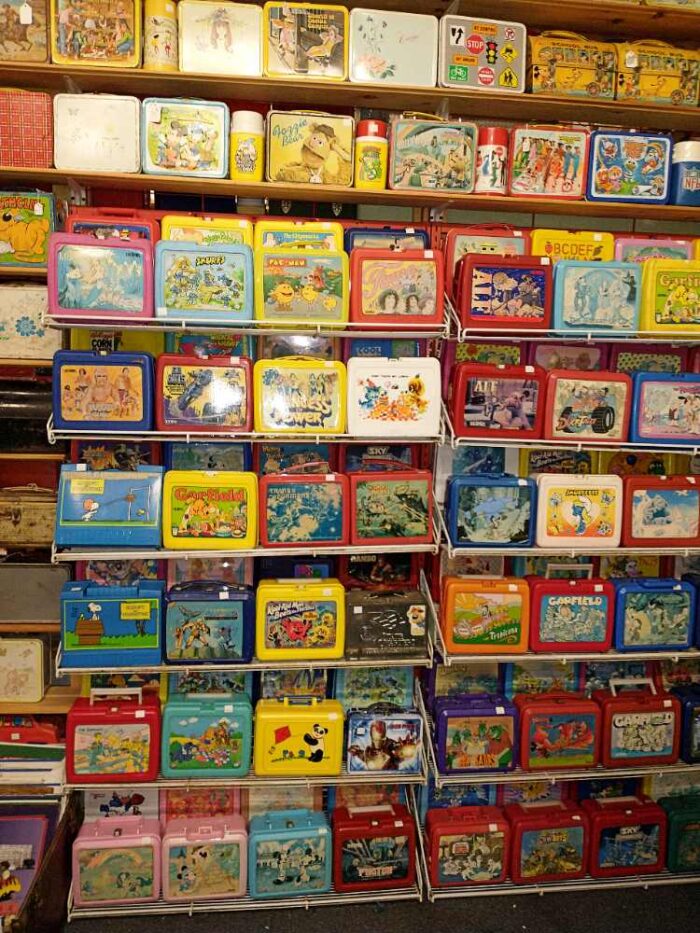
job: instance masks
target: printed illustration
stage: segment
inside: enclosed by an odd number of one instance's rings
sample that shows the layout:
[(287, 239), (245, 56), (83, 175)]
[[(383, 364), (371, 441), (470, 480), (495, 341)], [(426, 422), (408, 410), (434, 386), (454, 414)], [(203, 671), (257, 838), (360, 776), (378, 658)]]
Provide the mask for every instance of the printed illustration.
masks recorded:
[(272, 111), (268, 116), (268, 157), (266, 171), (269, 180), (293, 183), (311, 183), (329, 185), (350, 186), (353, 176), (352, 156), (353, 152), (354, 126), (351, 117), (325, 115), (322, 122), (318, 122), (318, 117), (297, 112)]
[(230, 488), (198, 486), (176, 485), (171, 490), (171, 532), (174, 537), (237, 539), (245, 538), (248, 532), (248, 492), (242, 488)]
[(690, 595), (686, 592), (654, 592), (650, 593), (629, 593), (624, 598), (624, 642), (626, 646), (665, 645), (675, 645), (686, 646), (691, 622), (691, 611)]
[(674, 712), (634, 712), (614, 714), (612, 718), (610, 745), (611, 759), (641, 759), (651, 757), (672, 755), (673, 751), (676, 720)]
[[(234, 557), (220, 558), (196, 557), (198, 558), (171, 558), (168, 562), (168, 586), (180, 583), (197, 580), (209, 581), (214, 580), (224, 583), (248, 585), (252, 584), (252, 571), (250, 559)], [(232, 466), (225, 469), (233, 469)]]
[[(258, 341), (258, 348), (257, 359), (278, 359), (291, 356), (301, 356), (321, 360), (334, 360), (338, 358), (338, 349), (336, 339), (331, 337), (306, 334), (302, 335), (282, 334), (276, 335), (262, 335)], [(349, 355), (357, 355), (353, 353)]]
[(233, 245), (243, 245), (246, 241), (245, 229), (241, 228), (209, 224), (197, 224), (197, 218), (195, 216), (190, 220), (183, 218), (182, 223), (170, 224), (167, 237), (170, 241), (194, 243), (202, 247), (215, 249), (218, 244)]
[(584, 827), (561, 827), (557, 828), (525, 831), (522, 836), (521, 849), (521, 874), (523, 878), (531, 879), (552, 874), (560, 875), (581, 873), (584, 869), (583, 857), (584, 849)]
[(350, 555), (345, 566), (344, 574), (351, 579), (351, 586), (362, 587), (384, 587), (407, 586), (414, 580), (413, 565), (411, 555), (399, 554), (367, 554), (365, 555)]
[(636, 328), (636, 321), (640, 279), (639, 269), (632, 270), (599, 266), (583, 266), (579, 267), (569, 267), (565, 270), (563, 279), (562, 320), (565, 325), (572, 328), (601, 327), (632, 330)]
[(616, 53), (614, 49), (598, 43), (588, 42), (577, 36), (567, 37), (552, 37), (533, 48), (532, 79), (534, 92), (539, 93), (557, 94), (562, 93), (575, 96), (612, 98), (615, 94)]
[(597, 865), (601, 868), (612, 868), (655, 865), (663, 857), (660, 848), (660, 825), (656, 824), (624, 825), (617, 827), (607, 827), (601, 830)]
[(170, 468), (174, 470), (236, 471), (244, 471), (247, 467), (246, 447), (243, 443), (225, 444), (215, 443), (211, 444), (201, 443), (182, 444), (175, 442), (170, 445)]
[(487, 234), (474, 234), (465, 232), (457, 235), (454, 240), (454, 265), (466, 254), (484, 254), (511, 257), (526, 255), (527, 251), (526, 239), (521, 236), (502, 236)]
[(317, 723), (310, 724), (297, 722), (277, 727), (266, 732), (263, 742), (269, 738), (273, 739), (266, 747), (264, 753), (266, 767), (271, 768), (278, 766), (275, 770), (286, 773), (294, 773), (294, 769), (300, 765), (305, 769), (307, 764), (316, 766), (333, 758), (332, 745), (340, 739), (339, 730), (342, 735), (342, 723), (331, 722), (330, 727)]
[(418, 120), (403, 119), (395, 122), (392, 128), (392, 139), (393, 147), (390, 171), (390, 186), (396, 188), (472, 191), (474, 177), (475, 134), (473, 124), (441, 123)]
[(0, 194), (0, 266), (28, 265), (34, 266), (47, 264), (49, 235), (53, 228), (53, 197), (46, 195), (31, 196), (19, 194)]
[(480, 664), (471, 667), (456, 665), (449, 666), (441, 665), (434, 668), (434, 685), (433, 692), (435, 697), (450, 696), (459, 696), (464, 694), (485, 693), (498, 694), (500, 687), (500, 674), (497, 662)]
[(142, 773), (148, 771), (151, 752), (151, 731), (149, 725), (142, 723), (126, 723), (122, 724), (110, 724), (103, 727), (90, 725), (78, 725), (75, 730), (74, 759), (73, 764), (75, 772), (82, 775)]
[(84, 570), (84, 579), (103, 585), (113, 585), (128, 586), (136, 584), (140, 579), (153, 580), (158, 579), (159, 571), (158, 561), (152, 560), (114, 560), (108, 561), (96, 560), (86, 562)]
[(141, 465), (150, 465), (153, 461), (153, 450), (151, 444), (128, 441), (77, 441), (78, 449), (77, 455), (71, 457), (72, 462), (86, 464), (88, 470), (98, 471), (112, 469), (134, 471)]
[(241, 894), (241, 857), (240, 844), (236, 842), (211, 842), (182, 845), (176, 844), (167, 847), (168, 897), (186, 900), (213, 897), (232, 897)]
[(252, 689), (252, 675), (244, 673), (209, 671), (202, 672), (193, 670), (180, 673), (173, 673), (168, 675), (168, 693), (170, 697), (192, 694), (216, 694), (247, 695), (251, 699)]
[(30, 4), (31, 17), (28, 23), (23, 14), (24, 0), (7, 0), (3, 4), (0, 20), (0, 52), (5, 60), (43, 62), (47, 61), (47, 15), (48, 3), (44, 0), (33, 0)]
[(546, 267), (519, 268), (485, 264), (474, 267), (467, 302), (467, 316), (477, 326), (483, 321), (500, 319), (505, 323), (510, 321), (536, 323), (544, 320), (547, 289)]
[(547, 780), (518, 783), (501, 785), (502, 789), (502, 806), (512, 803), (532, 803), (561, 800), (565, 791), (561, 783), (554, 784)]
[(464, 806), (491, 806), (496, 804), (496, 786), (492, 784), (451, 784), (440, 788), (436, 787), (433, 779), (429, 779), (427, 790), (427, 805), (428, 809)]
[(160, 516), (160, 474), (116, 472), (97, 474), (75, 474), (70, 476), (62, 488), (62, 496), (59, 507), (61, 526), (82, 526), (87, 523), (96, 527), (109, 527), (128, 524), (134, 527), (153, 527), (158, 523)]
[(505, 448), (469, 446), (459, 448), (454, 451), (452, 461), (452, 475), (491, 474), (505, 473)]
[(79, 885), (81, 901), (87, 902), (114, 901), (122, 902), (131, 900), (152, 898), (154, 894), (154, 846), (136, 846), (132, 844), (123, 848), (111, 848), (99, 847), (92, 849), (82, 848), (78, 849), (78, 877), (76, 881)]
[(645, 352), (633, 349), (618, 352), (615, 365), (616, 371), (631, 374), (639, 371), (650, 372), (665, 372), (677, 374), (683, 370), (683, 360), (678, 353), (671, 352), (665, 353), (662, 346), (652, 352)]
[(182, 70), (188, 72), (199, 72), (234, 75), (247, 75), (256, 76), (260, 74), (260, 49), (261, 15), (259, 10), (237, 4), (225, 5), (211, 2), (204, 5), (197, 3), (187, 3), (179, 9), (181, 38)]
[(578, 451), (566, 448), (559, 450), (545, 448), (541, 450), (533, 449), (524, 452), (527, 456), (525, 468), (520, 472), (531, 477), (539, 474), (584, 474), (588, 475), (593, 473), (593, 454), (589, 451)]
[(539, 627), (539, 636), (541, 641), (550, 643), (589, 642), (603, 643), (606, 638), (609, 603), (608, 597), (604, 594), (564, 595), (545, 595), (541, 603)]
[(697, 871), (700, 867), (700, 823), (694, 821), (685, 823), (678, 845), (676, 854), (678, 871)]
[(86, 364), (82, 366), (61, 366), (60, 371), (61, 415), (65, 420), (79, 422), (101, 421), (122, 422), (138, 421), (144, 418), (143, 397), (143, 387), (144, 371), (140, 365), (99, 365)]
[(215, 252), (208, 253), (179, 251), (173, 248), (162, 253), (163, 297), (166, 313), (209, 312), (242, 314), (249, 303), (246, 280), (244, 255)]
[(526, 543), (529, 539), (531, 515), (531, 491), (528, 487), (512, 486), (465, 486), (458, 489), (457, 516), (457, 534), (460, 542), (481, 543), (500, 543), (511, 544)]
[(338, 247), (337, 235), (332, 231), (304, 229), (283, 230), (278, 228), (277, 230), (265, 230), (261, 244), (263, 249), (296, 247), (302, 245), (306, 249), (313, 249), (335, 251)]
[(310, 835), (286, 840), (262, 840), (255, 842), (255, 888), (258, 894), (284, 896), (285, 892), (292, 894), (299, 893), (300, 889), (305, 892), (321, 891), (326, 889), (326, 862), (330, 855), (327, 849), (327, 839), (330, 843), (330, 835)]
[(407, 835), (364, 837), (343, 839), (341, 853), (341, 874), (343, 882), (350, 884), (359, 884), (369, 882), (378, 882), (401, 881), (408, 876), (411, 857)]
[(596, 762), (595, 748), (596, 732), (595, 715), (586, 713), (574, 714), (536, 714), (530, 720), (528, 766), (534, 769), (556, 766), (562, 767), (593, 767)]
[(670, 145), (667, 141), (649, 138), (639, 135), (613, 135), (599, 135), (594, 142), (593, 162), (592, 194), (599, 198), (663, 199), (666, 195), (668, 162), (670, 157)]
[(535, 379), (474, 376), (467, 380), (464, 408), (464, 422), (467, 428), (487, 428), (494, 431), (528, 431), (532, 430), (539, 400), (539, 384)]
[(413, 445), (349, 444), (345, 450), (345, 472), (385, 472), (389, 469), (406, 469), (417, 465), (416, 449)]
[(293, 253), (262, 253), (262, 292), (263, 302), (262, 317), (266, 320), (315, 320), (338, 321), (343, 319), (344, 294), (345, 290), (344, 273), (341, 253), (332, 256), (305, 254), (302, 250)]
[(248, 765), (244, 757), (244, 742), (243, 725), (236, 718), (192, 715), (176, 721), (171, 721), (171, 730), (167, 738), (168, 746), (168, 767), (174, 771), (211, 771), (216, 774), (221, 769), (242, 769)]
[(420, 773), (422, 766), (422, 750), (423, 746), (422, 721), (417, 714), (407, 714), (395, 717), (387, 716), (375, 716), (368, 712), (367, 716), (354, 715), (348, 724), (347, 770), (351, 772), (382, 771), (394, 771), (408, 773)]
[(144, 816), (151, 819), (158, 814), (158, 789), (139, 788), (132, 790), (126, 787), (122, 787), (108, 792), (96, 791), (85, 791), (85, 820), (97, 818), (121, 818), (127, 816)]
[[(667, 691), (678, 686), (689, 686), (695, 684), (700, 684), (700, 660), (674, 660), (670, 658), (659, 661), (659, 672), (662, 689)], [(697, 714), (700, 715), (700, 707)]]
[(641, 263), (649, 259), (691, 259), (688, 245), (679, 242), (676, 246), (671, 242), (660, 244), (651, 239), (629, 243), (622, 242), (619, 247), (619, 261)]
[(410, 708), (413, 704), (414, 673), (410, 667), (365, 668), (345, 668), (336, 671), (334, 695), (342, 704), (346, 713), (352, 710), (367, 709), (377, 703), (385, 703), (404, 708)]
[(607, 579), (622, 578), (656, 577), (660, 576), (660, 557), (652, 555), (645, 555), (631, 556), (625, 555), (619, 556), (611, 555), (601, 556), (600, 576)]
[(259, 694), (261, 699), (281, 699), (285, 697), (315, 697), (319, 699), (325, 699), (328, 685), (328, 675), (324, 669), (310, 669), (302, 670), (261, 671), (260, 676)]
[(160, 609), (159, 600), (154, 598), (110, 598), (106, 590), (104, 597), (97, 600), (62, 600), (63, 628), (63, 647), (69, 650), (118, 649), (126, 651), (130, 649), (155, 648), (159, 647)]
[(515, 344), (478, 343), (471, 342), (457, 344), (455, 351), (455, 363), (464, 361), (496, 365), (519, 365), (521, 360), (521, 347)]
[(161, 678), (167, 675), (158, 673), (121, 672), (112, 674), (96, 673), (91, 673), (84, 678), (83, 684), (85, 688), (85, 680), (89, 680), (89, 689), (130, 689), (137, 688), (142, 690), (144, 694), (148, 693), (161, 697)]
[(403, 261), (380, 259), (365, 259), (362, 263), (361, 272), (362, 316), (400, 315), (429, 317), (434, 315), (437, 295), (437, 279), (435, 262), (431, 260), (407, 260)]
[(426, 386), (419, 373), (412, 375), (399, 373), (390, 375), (379, 372), (364, 378), (358, 378), (356, 383), (360, 415), (365, 420), (391, 423), (398, 422), (408, 422), (419, 423), (425, 417), (429, 404), (426, 394)]
[(496, 716), (451, 716), (448, 721), (445, 745), (445, 761), (448, 770), (506, 769), (513, 765), (514, 721), (512, 717)]
[(333, 472), (331, 465), (331, 446), (327, 444), (315, 444), (292, 443), (288, 444), (257, 444), (257, 452), (259, 459), (258, 472), (260, 476), (288, 473), (299, 474), (327, 474)]
[(700, 382), (651, 381), (642, 382), (640, 388), (637, 421), (637, 429), (642, 439), (648, 438), (693, 439), (700, 437)]
[(520, 693), (537, 695), (552, 692), (570, 692), (582, 689), (582, 669), (583, 665), (569, 662), (563, 664), (559, 662), (537, 661), (529, 661), (525, 664), (517, 663), (510, 663), (506, 665), (504, 688), (507, 697), (511, 698)]
[(681, 538), (693, 538), (698, 535), (700, 512), (700, 489), (659, 489), (651, 488), (635, 490), (632, 496), (632, 535), (637, 538), (650, 539)]
[(655, 48), (646, 47), (637, 52), (633, 45), (634, 55), (634, 66), (630, 67), (628, 61), (622, 68), (622, 62), (618, 75), (617, 99), (622, 100), (630, 99), (663, 103), (671, 103), (675, 105), (693, 104), (698, 95), (698, 82), (700, 74), (700, 62), (696, 56), (681, 49), (670, 49), (660, 52)]
[(299, 481), (292, 483), (279, 483), (268, 486), (265, 498), (266, 508), (265, 516), (267, 536), (271, 542), (287, 543), (300, 542), (341, 542), (343, 537), (343, 513), (345, 504), (342, 486), (338, 483), (304, 483)]
[(630, 391), (628, 385), (622, 383), (560, 378), (556, 382), (553, 401), (552, 416), (553, 424), (552, 433), (556, 436), (568, 437), (574, 435), (581, 438), (613, 440), (626, 440), (626, 426), (624, 422), (625, 409)]
[(268, 600), (265, 606), (265, 628), (264, 643), (267, 648), (299, 649), (316, 648), (331, 648), (336, 644), (338, 607), (335, 600)]
[(29, 700), (36, 693), (43, 693), (38, 665), (38, 654), (36, 648), (26, 641), (10, 641), (0, 640), (0, 694), (10, 700), (14, 698), (20, 701)]
[(452, 639), (455, 645), (486, 645), (494, 647), (519, 643), (521, 636), (522, 594), (507, 592), (484, 592), (464, 592), (456, 594), (452, 622)]
[(112, 312), (124, 315), (141, 313), (145, 304), (144, 281), (144, 254), (135, 249), (64, 244), (58, 248), (56, 256), (56, 284), (59, 310), (75, 310), (88, 309), (92, 311)]
[(562, 344), (550, 345), (545, 343), (535, 347), (535, 353), (532, 363), (542, 367), (547, 370), (558, 369), (569, 369), (583, 371), (597, 371), (602, 369), (602, 351), (600, 347), (589, 346), (584, 344), (568, 346)]
[(691, 325), (700, 324), (700, 273), (680, 270), (665, 270), (655, 276), (653, 284), (653, 296), (654, 320), (657, 325)]
[(455, 884), (489, 882), (499, 880), (506, 869), (507, 857), (504, 844), (504, 832), (489, 832), (439, 836), (438, 877), (441, 884)]
[(590, 661), (583, 665), (585, 688), (586, 695), (590, 695), (596, 690), (609, 688), (611, 680), (623, 678), (640, 679), (651, 676), (650, 665), (646, 662), (633, 661), (625, 662)]
[(173, 105), (157, 100), (144, 103), (144, 119), (146, 152), (145, 159), (158, 173), (186, 175), (193, 173), (208, 176), (222, 176), (229, 169), (224, 160), (226, 150), (224, 113), (223, 105), (178, 103)]
[(427, 606), (420, 593), (413, 593), (413, 603), (400, 596), (392, 598), (391, 594), (366, 593), (359, 598), (348, 603), (348, 621), (345, 648), (347, 657), (368, 656), (401, 656), (422, 655), (425, 650)]
[(345, 18), (341, 10), (318, 7), (307, 9), (303, 6), (284, 5), (274, 6), (266, 12), (268, 60), (267, 68), (270, 74), (302, 75), (312, 77), (333, 77), (342, 79), (345, 75), (346, 29)]
[(161, 379), (162, 401), (162, 414), (165, 424), (169, 426), (187, 425), (206, 426), (219, 428), (224, 427), (230, 430), (245, 429), (248, 418), (248, 409), (250, 401), (246, 371), (242, 366), (215, 367), (169, 364), (164, 366)]
[(392, 480), (388, 477), (381, 479), (369, 479), (360, 481), (357, 485), (355, 508), (356, 531), (359, 539), (406, 538), (427, 536), (431, 534), (430, 522), (429, 497), (430, 493), (428, 480)]
[(305, 809), (321, 811), (322, 793), (318, 787), (308, 787), (296, 785), (267, 785), (247, 788), (247, 808), (248, 818), (278, 810)]
[(300, 432), (320, 430), (331, 431), (340, 423), (341, 402), (340, 393), (340, 373), (334, 368), (300, 369), (281, 368), (271, 365), (266, 367), (262, 376), (262, 392), (258, 402), (262, 410), (261, 429), (270, 431), (281, 430)]
[(617, 493), (614, 487), (596, 487), (584, 489), (553, 486), (549, 490), (546, 506), (546, 533), (553, 538), (579, 537), (584, 539), (597, 538), (612, 538), (615, 532)]
[(117, 65), (128, 63), (135, 55), (135, 5), (133, 0), (93, 0), (88, 4), (82, 4), (75, 0), (56, 0), (57, 52), (65, 59)]
[(201, 659), (234, 661), (243, 659), (244, 604), (234, 598), (220, 601), (211, 600), (171, 600), (167, 606), (165, 627), (167, 660)]
[(511, 168), (511, 190), (516, 194), (580, 197), (584, 192), (586, 140), (584, 133), (541, 129), (515, 130)]

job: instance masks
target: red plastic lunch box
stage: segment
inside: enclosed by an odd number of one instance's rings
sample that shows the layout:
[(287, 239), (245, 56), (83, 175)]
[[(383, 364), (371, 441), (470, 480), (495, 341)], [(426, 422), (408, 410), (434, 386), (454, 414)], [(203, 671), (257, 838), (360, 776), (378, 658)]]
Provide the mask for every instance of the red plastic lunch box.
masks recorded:
[(604, 652), (610, 649), (613, 634), (615, 589), (611, 582), (603, 579), (547, 579), (535, 576), (529, 576), (531, 606), (530, 623), (530, 649), (535, 652)]
[(481, 885), (502, 883), (507, 877), (510, 854), (511, 825), (501, 808), (493, 806), (466, 806), (434, 809), (428, 810), (426, 821), (427, 857), (431, 884), (435, 887), (445, 887), (457, 885)]
[(532, 439), (541, 437), (544, 411), (546, 373), (542, 368), (523, 365), (519, 366), (495, 366), (463, 362), (454, 367), (449, 404), (455, 436), (473, 436), (493, 439), (493, 443), (497, 444), (497, 436)]
[(588, 862), (589, 838), (589, 826), (586, 812), (573, 802), (565, 800), (539, 803), (516, 803), (507, 805), (504, 809), (512, 828), (510, 874), (515, 884), (529, 884), (545, 882), (565, 881), (583, 877), (586, 873)]
[(401, 804), (385, 804), (384, 805), (353, 807), (336, 807), (332, 815), (333, 853), (333, 878), (335, 891), (347, 891), (376, 890), (410, 887), (415, 881), (415, 823), (407, 807)]

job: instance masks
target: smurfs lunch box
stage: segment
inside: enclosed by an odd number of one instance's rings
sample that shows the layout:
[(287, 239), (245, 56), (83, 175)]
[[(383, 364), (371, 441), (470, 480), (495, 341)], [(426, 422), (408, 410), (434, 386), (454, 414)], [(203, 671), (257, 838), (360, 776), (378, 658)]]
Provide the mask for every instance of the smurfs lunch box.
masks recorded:
[(161, 240), (155, 246), (155, 317), (193, 322), (210, 321), (225, 325), (251, 320), (253, 316), (253, 256), (251, 247), (245, 244), (218, 243), (206, 246), (195, 243)]
[(477, 547), (530, 547), (533, 543), (537, 510), (536, 501), (536, 484), (533, 479), (516, 477), (505, 474), (487, 475), (477, 473), (466, 476), (451, 476), (447, 483), (446, 516), (449, 535), (452, 546)]
[(622, 481), (619, 476), (611, 475), (586, 476), (581, 475), (541, 474), (537, 476), (538, 492), (538, 505), (536, 539), (537, 546), (579, 549), (605, 549), (616, 548), (620, 542), (622, 527)]
[(325, 814), (307, 809), (269, 811), (252, 817), (249, 824), (248, 872), (249, 895), (254, 899), (286, 898), (330, 892), (332, 872), (332, 852), (331, 831)]
[(226, 178), (228, 172), (229, 134), (229, 109), (225, 103), (192, 99), (150, 97), (143, 100), (141, 106), (141, 149), (143, 172), (149, 174)]
[(649, 135), (598, 130), (591, 135), (589, 172), (586, 198), (590, 201), (609, 201), (650, 204), (665, 204), (669, 196), (672, 140), (670, 136), (658, 134)]
[(202, 359), (197, 357), (174, 354), (163, 354), (158, 357), (156, 376), (156, 423), (159, 430), (168, 431), (223, 433), (250, 432), (252, 425), (252, 364), (249, 359), (238, 357)]
[(228, 778), (245, 777), (250, 769), (252, 737), (252, 709), (249, 700), (245, 697), (190, 695), (186, 697), (168, 700), (163, 710), (161, 744), (161, 771), (164, 777), (206, 779), (206, 777)]
[(696, 446), (700, 440), (700, 426), (696, 414), (700, 401), (700, 375), (688, 373), (638, 372), (634, 376), (634, 400), (630, 428), (630, 440), (635, 443), (643, 443)]
[(622, 652), (669, 650), (685, 650), (691, 646), (695, 624), (696, 604), (696, 589), (691, 583), (674, 579), (650, 578), (641, 578), (632, 580), (614, 580), (616, 592), (615, 631), (615, 649)]
[(599, 331), (618, 335), (622, 331), (633, 333), (639, 329), (639, 320), (642, 276), (639, 264), (630, 262), (561, 260), (554, 268), (554, 289), (553, 326), (555, 330), (563, 332), (570, 330), (578, 332)]
[(258, 700), (255, 712), (255, 772), (257, 776), (331, 776), (340, 774), (342, 762), (344, 716), (342, 706), (337, 700), (302, 697)]
[(184, 582), (171, 587), (167, 593), (164, 616), (164, 636), (165, 658), (168, 663), (192, 664), (231, 663), (248, 662), (252, 660), (254, 644), (254, 596), (252, 590), (243, 586), (208, 580)]

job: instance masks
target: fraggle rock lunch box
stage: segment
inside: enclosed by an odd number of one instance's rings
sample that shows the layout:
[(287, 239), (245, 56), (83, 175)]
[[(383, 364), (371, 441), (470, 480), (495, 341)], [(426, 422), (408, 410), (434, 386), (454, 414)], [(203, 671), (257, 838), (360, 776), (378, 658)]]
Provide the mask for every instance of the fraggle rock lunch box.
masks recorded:
[(163, 487), (163, 541), (166, 548), (180, 549), (223, 550), (253, 548), (257, 543), (257, 514), (258, 484), (256, 475), (248, 472), (187, 470), (170, 470), (165, 475)]
[(349, 21), (350, 29), (349, 78), (351, 82), (375, 84), (392, 84), (417, 87), (435, 87), (437, 71), (438, 21), (435, 16), (386, 10), (362, 9), (355, 8), (350, 13)]
[[(470, 90), (486, 90), (520, 93), (525, 92), (526, 46), (526, 27), (520, 23), (453, 15), (448, 13), (440, 18), (439, 64), (438, 81), (439, 86)], [(404, 83), (414, 84), (412, 80)]]
[(229, 109), (225, 103), (192, 99), (150, 97), (143, 100), (141, 107), (141, 147), (143, 172), (147, 174), (194, 176), (213, 178), (225, 178), (228, 172), (229, 132)]
[(670, 183), (672, 138), (668, 135), (615, 132), (597, 130), (591, 136), (587, 197), (588, 201), (609, 201), (664, 204), (668, 200)]
[(392, 189), (419, 189), (435, 191), (458, 191), (465, 194), (473, 191), (475, 179), (475, 153), (478, 129), (474, 123), (464, 122), (450, 122), (394, 117), (391, 122), (391, 139), (388, 187)]

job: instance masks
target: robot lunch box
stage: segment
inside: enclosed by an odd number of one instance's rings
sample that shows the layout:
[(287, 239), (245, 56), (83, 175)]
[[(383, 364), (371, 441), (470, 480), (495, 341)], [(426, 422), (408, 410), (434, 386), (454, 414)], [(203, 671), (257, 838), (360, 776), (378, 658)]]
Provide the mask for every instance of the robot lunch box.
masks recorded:
[(436, 357), (406, 358), (399, 359), (351, 357), (347, 365), (347, 408), (348, 434), (357, 437), (398, 437), (409, 440), (418, 437), (436, 437), (440, 431), (440, 363)]
[(294, 544), (327, 545), (337, 546), (346, 544), (349, 539), (349, 486), (347, 476), (332, 473), (321, 475), (314, 474), (296, 475), (270, 475), (261, 477), (259, 486), (260, 530), (260, 540), (263, 547), (272, 547)]
[(163, 354), (158, 357), (156, 372), (156, 425), (159, 430), (169, 431), (221, 433), (249, 432), (252, 427), (252, 363), (248, 358), (235, 357), (225, 358), (217, 357), (201, 359), (197, 357), (174, 354)]
[(544, 437), (551, 440), (564, 439), (576, 439), (594, 441), (626, 441), (627, 437), (632, 396), (632, 382), (629, 376), (615, 373), (560, 370), (551, 370), (547, 376), (545, 413), (544, 418)]
[(462, 326), (470, 330), (483, 328), (545, 330), (550, 327), (552, 291), (552, 269), (548, 258), (523, 256), (493, 257), (476, 254), (467, 254), (459, 261), (455, 272), (456, 306)]
[(256, 655), (261, 661), (338, 659), (343, 657), (345, 637), (345, 589), (336, 579), (329, 578), (321, 580), (302, 581), (292, 580), (264, 580), (258, 585), (256, 599)]
[(696, 476), (630, 476), (624, 477), (625, 507), (622, 536), (623, 545), (629, 547), (654, 547), (662, 550), (671, 547), (696, 547), (700, 539), (700, 485)]
[(553, 328), (565, 334), (568, 330), (580, 332), (594, 331), (618, 335), (621, 331), (633, 333), (639, 329), (640, 303), (642, 274), (640, 264), (631, 262), (562, 260), (555, 265), (554, 276)]
[(258, 700), (255, 712), (255, 745), (254, 752), (255, 772), (257, 776), (331, 776), (340, 774), (342, 763), (344, 716), (341, 704), (335, 700), (297, 697), (287, 698), (282, 699)]
[(350, 320), (356, 323), (385, 324), (401, 326), (440, 324), (443, 318), (444, 286), (443, 253), (439, 251), (429, 250), (364, 249), (354, 248), (350, 260), (351, 297)]
[(321, 361), (293, 358), (275, 360), (259, 360), (254, 365), (255, 431), (275, 434), (332, 434), (343, 433), (346, 422), (346, 369), (342, 363), (334, 361)]
[(254, 596), (252, 590), (243, 586), (210, 580), (204, 581), (196, 580), (173, 585), (167, 592), (164, 615), (164, 655), (167, 663), (194, 665), (224, 663), (245, 663), (252, 660), (254, 645)]
[(165, 475), (163, 487), (163, 541), (165, 547), (177, 549), (225, 550), (254, 548), (257, 543), (257, 477), (254, 473), (228, 471), (210, 472), (198, 470), (182, 471), (170, 470)]
[(161, 770), (164, 777), (204, 779), (208, 777), (228, 778), (245, 777), (250, 769), (252, 737), (252, 707), (247, 697), (215, 696), (206, 695), (169, 699), (163, 710), (161, 745)]
[(395, 772), (399, 774), (420, 774), (423, 768), (423, 719), (418, 713), (401, 711), (385, 704), (377, 704), (366, 710), (349, 712), (347, 723), (347, 769), (349, 773), (386, 772)]

